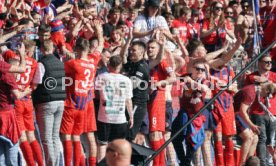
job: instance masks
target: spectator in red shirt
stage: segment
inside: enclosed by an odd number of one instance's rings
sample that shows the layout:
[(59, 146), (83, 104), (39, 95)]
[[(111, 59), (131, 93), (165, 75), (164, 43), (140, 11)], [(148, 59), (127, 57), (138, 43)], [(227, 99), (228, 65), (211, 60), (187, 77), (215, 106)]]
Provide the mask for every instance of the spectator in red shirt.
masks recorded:
[(236, 123), (237, 133), (242, 139), (241, 152), (241, 156), (239, 162), (238, 160), (239, 165), (243, 165), (247, 159), (248, 158), (254, 155), (258, 141), (258, 135), (251, 130), (251, 126), (253, 130), (257, 127), (250, 121), (249, 116), (247, 111), (254, 101), (256, 97), (256, 89), (255, 85), (251, 84), (251, 85), (246, 86), (239, 91), (234, 97), (234, 108), (236, 113), (235, 117)]
[[(265, 114), (263, 110), (259, 105), (260, 104), (252, 104), (250, 113), (252, 117), (252, 121), (255, 125), (260, 126), (260, 130), (259, 141), (257, 147), (257, 155), (260, 159), (261, 163), (261, 165), (266, 165), (266, 154), (262, 153), (267, 150), (267, 145), (270, 152), (271, 153), (273, 153), (273, 148), (271, 145), (271, 138), (269, 138), (270, 133), (265, 132), (267, 131), (267, 130), (272, 132), (274, 128), (271, 128), (271, 124), (269, 123), (269, 119), (265, 118)], [(270, 56), (264, 56), (259, 60), (258, 67), (258, 71), (254, 72), (247, 77), (245, 83), (246, 85), (255, 83), (260, 84), (262, 84), (268, 82), (276, 83), (276, 74), (270, 71), (272, 66), (272, 60)], [(276, 113), (276, 97), (274, 94), (273, 97), (269, 99), (269, 103), (270, 107), (268, 107), (269, 110), (275, 117)], [(263, 99), (262, 102), (266, 102)]]
[(212, 52), (220, 48), (221, 48), (222, 44), (225, 40), (226, 34), (226, 29), (228, 28), (225, 21), (223, 10), (223, 5), (219, 2), (213, 2), (211, 5), (211, 9), (210, 18), (204, 20), (201, 35), (201, 37), (203, 40), (204, 45), (208, 52)]
[(189, 39), (196, 39), (200, 40), (200, 30), (199, 15), (199, 11), (195, 9), (192, 9), (192, 13), (190, 21), (189, 19), (188, 28), (189, 32), (188, 33)]
[(172, 22), (172, 26), (174, 34), (179, 35), (184, 43), (187, 43), (188, 39), (188, 22), (191, 16), (191, 10), (187, 7), (183, 7), (185, 8), (180, 9), (180, 17), (176, 19)]

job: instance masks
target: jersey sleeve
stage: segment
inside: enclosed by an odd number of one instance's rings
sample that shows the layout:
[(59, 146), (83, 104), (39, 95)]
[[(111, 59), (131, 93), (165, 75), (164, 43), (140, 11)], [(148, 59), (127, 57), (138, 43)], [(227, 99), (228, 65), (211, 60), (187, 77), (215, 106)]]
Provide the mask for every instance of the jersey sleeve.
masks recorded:
[(242, 103), (247, 105), (251, 105), (254, 100), (255, 96), (251, 94), (249, 93), (251, 92), (246, 91), (242, 91), (242, 95), (241, 100), (242, 98)]
[(71, 76), (74, 71), (75, 70), (73, 70), (75, 65), (74, 60), (70, 60), (64, 63), (65, 76), (66, 75), (67, 76)]
[(0, 71), (1, 73), (5, 73), (8, 72), (11, 67), (11, 65), (3, 61), (0, 61)]
[(160, 66), (162, 71), (168, 75), (173, 72), (173, 70), (172, 66), (171, 66), (164, 60), (160, 62)]
[(88, 55), (89, 58), (94, 60), (94, 64), (96, 64), (97, 65), (101, 59), (101, 53), (100, 52), (96, 50), (97, 51), (95, 51), (91, 54)]
[(18, 89), (18, 84), (17, 86), (16, 80), (14, 75), (10, 73), (4, 73), (6, 74), (2, 74), (1, 78), (10, 88), (12, 90)]
[(252, 73), (252, 74), (246, 76), (245, 83), (243, 84), (248, 85), (255, 83), (254, 82), (254, 78), (255, 74)]
[(270, 72), (269, 79), (271, 81), (274, 83), (276, 83), (276, 73)]
[(166, 29), (169, 29), (168, 25), (164, 17), (162, 16), (158, 16), (156, 21), (158, 22), (156, 23), (158, 28), (159, 27)]

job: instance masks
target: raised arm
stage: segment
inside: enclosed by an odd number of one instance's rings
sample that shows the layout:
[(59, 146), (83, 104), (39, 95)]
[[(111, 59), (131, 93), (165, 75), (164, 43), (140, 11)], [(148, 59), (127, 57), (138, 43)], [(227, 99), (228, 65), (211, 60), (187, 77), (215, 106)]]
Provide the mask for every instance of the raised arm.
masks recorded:
[(221, 57), (209, 62), (210, 67), (215, 68), (219, 68), (219, 67), (224, 65), (229, 62), (236, 51), (240, 46), (242, 42), (242, 39), (240, 38), (239, 37), (235, 44), (233, 48), (225, 54), (221, 54), (223, 55)]
[(189, 57), (189, 53), (181, 39), (180, 36), (176, 36), (176, 41), (181, 50), (182, 54), (182, 56), (184, 59), (187, 64), (190, 60)]
[(229, 45), (229, 44), (227, 41), (222, 48), (216, 51), (208, 53), (205, 57), (206, 61), (208, 62), (215, 59), (216, 58), (224, 52), (226, 51)]
[(128, 49), (133, 38), (133, 29), (131, 28), (129, 28), (129, 34), (127, 40), (125, 44), (122, 48), (120, 52), (120, 55), (123, 61), (123, 64), (126, 64), (127, 63), (127, 59)]
[(21, 73), (25, 72), (26, 68), (25, 55), (25, 47), (23, 43), (21, 43), (21, 45), (18, 49), (20, 57), (20, 62), (19, 66), (12, 65), (9, 70), (9, 72), (14, 73)]
[(218, 26), (214, 25), (214, 27), (209, 29), (202, 29), (200, 37), (203, 38), (204, 38), (210, 35), (221, 27), (224, 27), (224, 23), (222, 22), (220, 22)]
[(160, 47), (158, 55), (157, 55), (156, 59), (150, 61), (149, 66), (150, 70), (151, 69), (158, 65), (164, 57), (165, 53), (165, 46), (166, 40), (165, 36), (161, 36), (163, 37), (159, 38), (159, 43)]
[(95, 31), (97, 34), (99, 44), (97, 48), (95, 49), (101, 53), (104, 47), (104, 43), (103, 30), (102, 26), (99, 20), (95, 20), (93, 21), (94, 25)]

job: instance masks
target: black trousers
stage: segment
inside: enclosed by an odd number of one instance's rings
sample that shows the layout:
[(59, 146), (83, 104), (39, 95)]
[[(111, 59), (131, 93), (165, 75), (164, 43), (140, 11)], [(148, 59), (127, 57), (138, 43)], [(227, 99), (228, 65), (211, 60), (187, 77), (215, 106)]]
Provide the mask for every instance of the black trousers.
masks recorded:
[(138, 103), (140, 104), (134, 103), (133, 102), (133, 107), (135, 107), (136, 105), (137, 108), (134, 114), (134, 122), (133, 127), (129, 130), (128, 135), (128, 140), (130, 141), (134, 140), (137, 134), (140, 130), (141, 126), (146, 114), (147, 110), (147, 103), (142, 103), (144, 104)]

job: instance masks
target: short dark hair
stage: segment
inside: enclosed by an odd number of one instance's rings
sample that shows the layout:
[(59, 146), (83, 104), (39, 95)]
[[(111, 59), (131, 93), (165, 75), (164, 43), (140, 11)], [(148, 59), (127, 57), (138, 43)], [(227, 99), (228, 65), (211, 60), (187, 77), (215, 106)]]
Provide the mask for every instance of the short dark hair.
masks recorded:
[(111, 15), (115, 13), (121, 13), (121, 12), (120, 8), (116, 7), (115, 8), (111, 8), (109, 12), (109, 15)]
[(51, 27), (49, 25), (45, 24), (41, 24), (39, 27), (39, 33), (50, 32), (51, 32)]
[(245, 166), (260, 166), (260, 161), (258, 157), (254, 156), (250, 156), (246, 161)]
[(31, 15), (32, 17), (36, 15), (41, 15), (36, 11), (31, 11)]
[(81, 50), (87, 51), (89, 49), (90, 45), (89, 41), (86, 39), (80, 37), (80, 39), (79, 37), (76, 41), (76, 44), (75, 48)]
[(118, 66), (122, 64), (122, 60), (120, 56), (112, 56), (109, 60), (109, 66), (114, 69), (116, 69)]
[(41, 43), (41, 50), (42, 48), (45, 52), (49, 52), (54, 50), (54, 46), (52, 40), (50, 39), (48, 39), (44, 41)]
[(25, 25), (31, 23), (29, 22), (34, 22), (32, 20), (27, 18), (24, 18), (20, 20), (19, 25)]
[(268, 53), (266, 54), (260, 58), (259, 59), (258, 61), (260, 62), (261, 61), (265, 58), (268, 57), (272, 57), (268, 54), (270, 53)]
[(185, 6), (184, 7), (180, 9), (180, 16), (187, 15), (189, 13), (191, 13), (191, 9)]
[(187, 46), (187, 51), (188, 49), (189, 54), (191, 54), (200, 46), (204, 46), (202, 42), (197, 39), (192, 39)]
[(134, 41), (133, 43), (132, 41), (132, 46), (135, 46), (136, 45), (144, 49), (145, 51), (146, 49), (146, 44), (144, 42), (140, 41)]
[(236, 4), (237, 4), (239, 3), (235, 0), (231, 0), (233, 1), (230, 1), (228, 6), (231, 7)]

